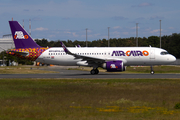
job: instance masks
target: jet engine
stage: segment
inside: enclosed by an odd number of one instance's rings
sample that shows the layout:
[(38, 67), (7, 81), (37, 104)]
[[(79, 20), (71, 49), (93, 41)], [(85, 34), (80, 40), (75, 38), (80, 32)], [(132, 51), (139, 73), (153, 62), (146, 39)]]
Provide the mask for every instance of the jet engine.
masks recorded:
[(102, 68), (107, 69), (108, 72), (120, 72), (125, 71), (125, 66), (124, 66), (122, 61), (109, 61), (107, 62), (102, 64)]

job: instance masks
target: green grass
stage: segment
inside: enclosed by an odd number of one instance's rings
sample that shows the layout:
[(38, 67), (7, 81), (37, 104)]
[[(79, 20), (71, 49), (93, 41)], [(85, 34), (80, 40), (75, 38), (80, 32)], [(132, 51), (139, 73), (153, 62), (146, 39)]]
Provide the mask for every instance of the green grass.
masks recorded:
[(158, 120), (167, 120), (171, 119), (175, 120), (179, 120), (180, 116), (180, 109), (175, 109), (175, 105), (180, 102), (180, 79), (0, 79), (0, 119), (9, 120), (57, 120), (61, 119), (72, 120), (93, 120), (91, 119), (100, 120), (115, 120), (127, 119), (136, 120), (151, 120), (149, 119)]
[[(154, 69), (155, 73), (180, 73), (180, 66), (153, 66), (153, 71)], [(138, 73), (150, 73), (150, 67), (146, 66), (144, 66), (146, 67), (142, 66), (135, 67), (137, 66), (133, 67), (127, 67), (127, 72)]]
[(51, 73), (56, 73), (58, 72), (52, 71), (40, 70), (40, 68), (45, 68), (47, 67), (43, 67), (31, 66), (7, 66), (3, 67), (0, 67), (0, 74), (38, 74), (42, 73), (40, 74)]

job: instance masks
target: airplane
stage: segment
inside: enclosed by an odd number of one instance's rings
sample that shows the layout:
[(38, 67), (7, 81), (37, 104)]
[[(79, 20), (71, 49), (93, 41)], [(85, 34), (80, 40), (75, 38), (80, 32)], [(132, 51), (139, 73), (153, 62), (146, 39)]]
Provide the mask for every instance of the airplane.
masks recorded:
[(33, 61), (39, 62), (47, 64), (51, 64), (65, 66), (84, 66), (93, 67), (93, 68), (90, 72), (90, 74), (95, 75), (93, 74), (98, 74), (99, 72), (98, 68), (100, 67), (107, 70), (107, 72), (121, 72), (126, 70), (126, 66), (150, 66), (151, 70), (149, 73), (154, 74), (153, 66), (156, 65), (163, 65), (171, 63), (175, 61), (176, 61), (176, 59), (173, 55), (169, 54), (166, 50), (159, 48), (148, 46), (150, 47), (67, 47), (60, 41), (62, 47), (47, 47), (47, 48), (39, 46), (23, 28), (17, 21), (9, 21), (9, 23), (15, 45), (15, 49), (10, 49), (12, 50), (7, 51), (8, 54), (19, 57), (23, 59), (27, 59)]

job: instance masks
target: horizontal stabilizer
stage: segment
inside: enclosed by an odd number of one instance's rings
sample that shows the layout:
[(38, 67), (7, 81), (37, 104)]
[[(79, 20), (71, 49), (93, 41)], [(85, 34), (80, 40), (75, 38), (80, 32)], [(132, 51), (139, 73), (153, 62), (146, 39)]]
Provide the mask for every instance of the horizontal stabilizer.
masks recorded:
[(12, 52), (10, 53), (18, 54), (22, 56), (24, 56), (24, 57), (29, 55), (29, 52), (24, 52), (12, 51), (7, 51), (8, 53)]

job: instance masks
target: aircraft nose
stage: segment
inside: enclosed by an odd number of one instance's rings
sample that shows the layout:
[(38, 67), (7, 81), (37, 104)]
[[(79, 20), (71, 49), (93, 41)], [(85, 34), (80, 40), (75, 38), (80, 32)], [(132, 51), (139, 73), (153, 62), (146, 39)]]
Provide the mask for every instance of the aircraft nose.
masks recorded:
[(176, 57), (172, 55), (169, 59), (169, 61), (174, 62), (176, 61)]

